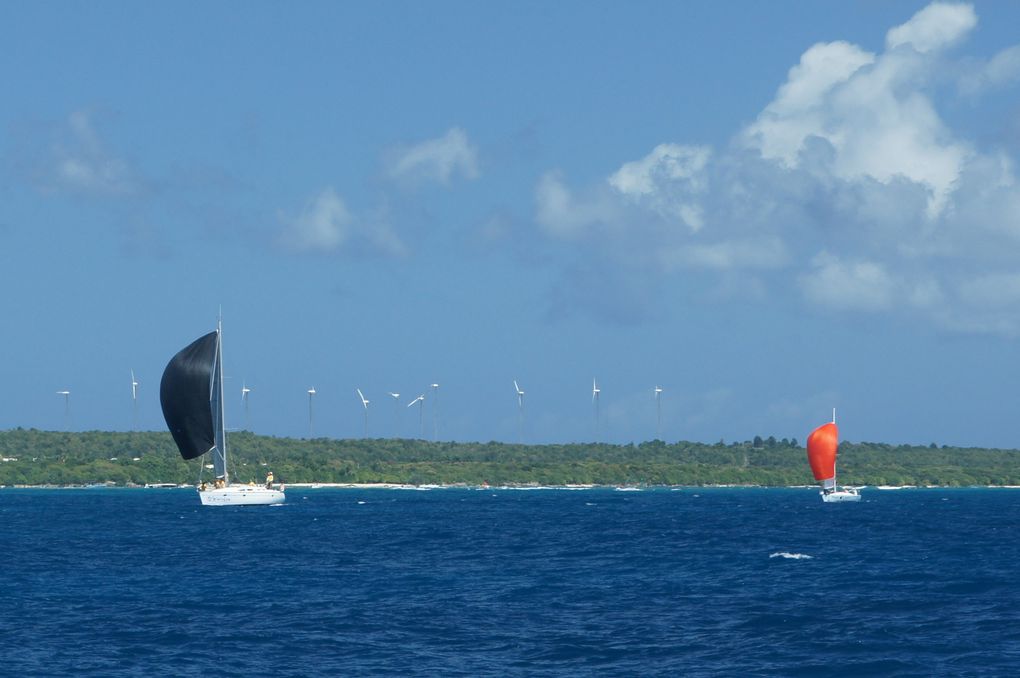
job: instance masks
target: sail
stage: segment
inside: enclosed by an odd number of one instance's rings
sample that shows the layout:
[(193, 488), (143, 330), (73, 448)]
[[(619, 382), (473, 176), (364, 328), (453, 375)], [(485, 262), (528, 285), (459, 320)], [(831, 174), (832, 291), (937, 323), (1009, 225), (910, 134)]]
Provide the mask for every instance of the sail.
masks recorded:
[(162, 376), (160, 387), (160, 401), (167, 425), (183, 458), (190, 459), (198, 457), (216, 446), (211, 398), (214, 374), (218, 378), (217, 332), (213, 331), (190, 344), (175, 355), (168, 364)]
[(821, 481), (826, 489), (832, 489), (835, 485), (835, 467), (838, 445), (838, 429), (836, 423), (827, 423), (812, 431), (807, 440), (807, 455), (813, 473), (816, 480)]

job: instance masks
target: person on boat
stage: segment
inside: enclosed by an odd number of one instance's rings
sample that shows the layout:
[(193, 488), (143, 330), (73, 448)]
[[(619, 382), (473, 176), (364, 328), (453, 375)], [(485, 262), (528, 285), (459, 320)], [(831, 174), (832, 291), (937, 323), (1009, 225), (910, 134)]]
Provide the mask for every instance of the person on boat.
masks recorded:
[(269, 471), (266, 477), (266, 485), (265, 485), (267, 489), (272, 489), (272, 485), (274, 480), (274, 475), (272, 471)]
[(206, 491), (207, 488), (206, 483), (205, 481), (202, 481), (200, 485), (200, 491)]
[(215, 483), (215, 488), (217, 489), (221, 489), (225, 487), (225, 484), (223, 478), (216, 478)]

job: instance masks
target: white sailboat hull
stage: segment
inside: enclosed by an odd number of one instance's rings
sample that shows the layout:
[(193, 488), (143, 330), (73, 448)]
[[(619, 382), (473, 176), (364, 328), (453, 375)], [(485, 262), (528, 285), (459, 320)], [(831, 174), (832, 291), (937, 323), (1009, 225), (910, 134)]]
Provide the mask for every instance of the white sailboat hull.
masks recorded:
[(820, 493), (824, 502), (827, 503), (850, 502), (855, 502), (860, 501), (860, 495), (856, 489), (841, 489), (826, 493), (824, 491)]
[(263, 486), (237, 485), (231, 485), (223, 488), (212, 488), (198, 491), (202, 505), (207, 506), (269, 505), (285, 503), (285, 493), (281, 490), (267, 488)]

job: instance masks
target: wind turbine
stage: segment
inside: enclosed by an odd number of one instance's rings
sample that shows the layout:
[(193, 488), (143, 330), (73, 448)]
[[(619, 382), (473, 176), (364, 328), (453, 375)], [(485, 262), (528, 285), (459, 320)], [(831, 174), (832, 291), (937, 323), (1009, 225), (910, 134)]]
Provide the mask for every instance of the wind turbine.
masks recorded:
[(599, 398), (600, 390), (597, 386), (596, 378), (593, 378), (592, 402), (593, 402), (595, 413), (595, 424), (596, 442), (598, 442), (599, 434), (600, 413), (599, 410)]
[(65, 421), (65, 430), (69, 430), (69, 402), (70, 390), (63, 390), (61, 391), (57, 391), (56, 394), (64, 396), (65, 402), (65, 413), (64, 417)]
[(313, 430), (313, 406), (312, 408), (313, 396), (317, 395), (314, 386), (307, 391), (309, 398), (309, 438), (312, 438)]
[(388, 392), (388, 395), (394, 399), (393, 430), (394, 437), (398, 437), (397, 434), (398, 411), (400, 393)]
[(419, 404), (419, 413), (420, 435), (420, 439), (424, 439), (423, 426), (423, 404), (425, 397), (424, 393), (419, 395), (419, 396), (410, 402), (407, 406), (409, 408), (415, 404)]
[(654, 389), (654, 394), (656, 403), (657, 417), (657, 431), (656, 435), (657, 439), (661, 440), (661, 394), (663, 390), (660, 386), (656, 385)]
[(137, 391), (139, 384), (134, 375), (133, 369), (131, 369), (131, 383), (133, 407), (133, 430), (137, 430)]
[(434, 441), (438, 441), (438, 412), (439, 402), (438, 395), (439, 383), (432, 383), (431, 386), (434, 398), (432, 408), (434, 435)]
[(241, 393), (245, 419), (245, 429), (250, 431), (249, 402), (249, 394), (252, 390), (246, 386), (246, 382), (243, 381), (242, 386)]
[(513, 381), (518, 401), (518, 425), (519, 431), (518, 440), (519, 444), (522, 443), (523, 433), (524, 400), (525, 392), (520, 388), (516, 380)]
[(370, 401), (366, 399), (360, 390), (360, 388), (355, 389), (363, 405), (364, 411), (364, 437), (367, 438), (368, 436), (368, 406)]

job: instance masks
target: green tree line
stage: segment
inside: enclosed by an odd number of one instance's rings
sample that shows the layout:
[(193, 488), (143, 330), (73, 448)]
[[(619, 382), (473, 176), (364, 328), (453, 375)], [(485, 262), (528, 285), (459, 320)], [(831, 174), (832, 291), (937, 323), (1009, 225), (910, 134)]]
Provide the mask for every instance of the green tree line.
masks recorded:
[[(432, 442), (408, 439), (301, 439), (270, 437), (240, 431), (229, 436), (232, 479), (242, 482), (262, 482), (268, 469), (283, 483), (525, 484), (686, 485), (744, 484), (770, 486), (813, 485), (804, 449), (794, 440), (755, 437), (752, 441), (710, 444), (684, 441), (669, 443), (657, 440), (636, 444), (562, 444), (524, 445), (495, 442), (479, 443)], [(75, 485), (105, 483), (128, 486), (152, 483), (196, 483), (206, 459), (182, 461), (168, 432), (55, 432), (21, 428), (0, 432), (0, 485)], [(849, 485), (1020, 485), (1020, 450), (898, 445), (842, 442), (839, 449), (838, 481)]]

